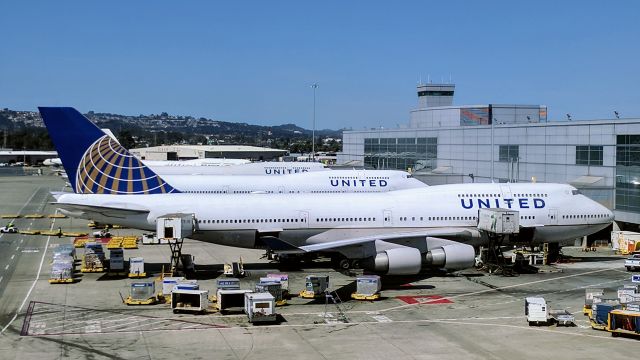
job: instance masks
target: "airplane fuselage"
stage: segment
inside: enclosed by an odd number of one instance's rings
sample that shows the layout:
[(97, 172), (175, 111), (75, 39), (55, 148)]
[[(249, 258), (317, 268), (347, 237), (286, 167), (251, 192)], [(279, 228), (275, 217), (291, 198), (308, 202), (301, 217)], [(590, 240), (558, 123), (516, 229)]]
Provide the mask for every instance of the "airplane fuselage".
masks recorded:
[[(191, 238), (224, 245), (249, 248), (261, 247), (260, 236), (272, 235), (299, 246), (332, 240), (342, 235), (346, 238), (376, 234), (407, 232), (428, 229), (467, 229), (468, 237), (459, 240), (476, 245), (483, 242), (476, 229), (479, 208), (502, 207), (519, 211), (521, 227), (535, 228), (533, 242), (564, 242), (599, 231), (609, 225), (613, 218), (610, 210), (579, 193), (572, 186), (552, 184), (465, 184), (461, 185), (443, 185), (382, 193), (360, 194), (326, 194), (320, 197), (315, 194), (255, 194), (222, 196), (189, 194), (147, 195), (92, 195), (64, 194), (58, 201), (64, 210), (66, 204), (89, 205), (128, 209), (149, 209), (148, 213), (121, 218), (108, 215), (92, 214), (91, 219), (99, 222), (119, 224), (147, 230), (155, 230), (157, 218), (170, 213), (194, 214), (196, 230)], [(81, 217), (85, 215), (66, 211), (69, 215)]]

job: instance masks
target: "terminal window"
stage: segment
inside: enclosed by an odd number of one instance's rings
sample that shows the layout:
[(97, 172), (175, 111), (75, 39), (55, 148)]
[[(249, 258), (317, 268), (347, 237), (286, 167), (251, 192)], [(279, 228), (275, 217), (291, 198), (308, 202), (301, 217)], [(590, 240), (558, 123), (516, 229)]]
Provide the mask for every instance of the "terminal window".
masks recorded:
[(576, 165), (603, 166), (603, 146), (576, 146)]
[(617, 135), (616, 158), (616, 189), (615, 208), (617, 209), (640, 213), (640, 135)]
[(502, 162), (507, 162), (518, 161), (519, 157), (519, 146), (517, 145), (500, 145), (499, 148), (499, 161)]
[(364, 149), (365, 165), (371, 168), (382, 169), (395, 169), (406, 170), (410, 168), (415, 170), (426, 169), (431, 169), (435, 167), (437, 156), (437, 137), (419, 138), (411, 137), (409, 138), (368, 138), (364, 139)]

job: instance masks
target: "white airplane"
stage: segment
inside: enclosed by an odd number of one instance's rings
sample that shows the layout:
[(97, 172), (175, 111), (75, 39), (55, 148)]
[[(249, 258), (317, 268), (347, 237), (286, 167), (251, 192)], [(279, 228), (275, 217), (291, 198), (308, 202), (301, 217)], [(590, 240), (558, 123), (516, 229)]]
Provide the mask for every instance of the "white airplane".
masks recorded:
[[(183, 193), (216, 194), (271, 193), (336, 193), (359, 192), (383, 192), (404, 189), (424, 187), (427, 185), (403, 171), (387, 170), (334, 170), (330, 171), (309, 172), (292, 174), (285, 177), (269, 176), (243, 175), (226, 176), (214, 175), (193, 176), (189, 175), (166, 175), (162, 177), (169, 185)], [(105, 193), (98, 188), (93, 193)]]
[[(572, 186), (561, 184), (475, 184), (443, 185), (378, 193), (308, 194), (253, 194), (227, 195), (182, 193), (142, 164), (72, 108), (39, 108), (55, 145), (74, 139), (78, 146), (71, 148), (58, 147), (65, 164), (79, 164), (68, 177), (77, 194), (57, 194), (57, 205), (65, 215), (153, 231), (158, 218), (168, 214), (186, 214), (193, 218), (193, 239), (236, 247), (251, 248), (266, 248), (276, 252), (293, 253), (319, 252), (337, 254), (341, 267), (346, 268), (357, 262), (366, 269), (390, 275), (410, 275), (419, 273), (426, 266), (455, 270), (472, 266), (475, 258), (474, 246), (487, 241), (477, 229), (478, 208), (502, 207), (519, 211), (523, 237), (519, 240), (531, 243), (567, 241), (597, 232), (611, 224), (614, 215), (608, 209), (583, 195)], [(105, 157), (119, 166), (102, 173), (97, 171)], [(83, 194), (92, 184), (102, 184), (105, 194)], [(104, 149), (113, 149), (109, 154), (101, 155)]]
[(166, 160), (141, 160), (144, 164), (152, 168), (164, 166), (177, 166), (181, 167), (190, 166), (222, 166), (239, 165), (251, 163), (251, 161), (244, 159), (236, 159), (214, 158), (204, 158), (200, 159), (195, 159), (174, 161)]
[[(321, 171), (329, 171), (330, 169), (325, 167), (324, 164), (315, 162), (254, 162), (243, 164), (235, 164), (224, 166), (181, 165), (179, 164), (158, 166), (152, 163), (147, 166), (158, 175), (257, 175), (283, 175)], [(147, 164), (146, 159), (143, 163)]]
[(43, 160), (43, 164), (45, 166), (49, 166), (58, 167), (62, 166), (62, 162), (60, 158), (51, 158)]

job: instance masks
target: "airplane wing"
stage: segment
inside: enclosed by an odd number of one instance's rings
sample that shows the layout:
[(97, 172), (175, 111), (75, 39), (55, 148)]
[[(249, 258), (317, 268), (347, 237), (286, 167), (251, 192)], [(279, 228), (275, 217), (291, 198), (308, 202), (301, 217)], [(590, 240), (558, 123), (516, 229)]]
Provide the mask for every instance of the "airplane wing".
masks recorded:
[[(320, 235), (322, 241), (313, 244), (301, 246), (295, 246), (276, 237), (266, 237), (261, 239), (273, 250), (279, 253), (299, 253), (329, 251), (345, 252), (350, 248), (372, 244), (376, 241), (380, 241), (402, 245), (409, 245), (415, 241), (422, 242), (428, 237), (452, 240), (472, 239), (480, 236), (477, 230), (466, 228), (434, 228), (434, 229), (406, 232), (402, 232), (398, 231), (394, 232), (368, 234), (361, 236), (349, 236), (348, 231), (340, 230), (331, 235), (332, 229)], [(313, 237), (308, 241), (314, 241)]]
[(131, 204), (126, 204), (106, 206), (85, 205), (62, 203), (53, 202), (52, 204), (64, 212), (74, 213), (74, 216), (85, 218), (90, 218), (95, 215), (118, 218), (126, 218), (133, 215), (142, 215), (147, 214), (151, 211), (149, 209), (132, 207)]

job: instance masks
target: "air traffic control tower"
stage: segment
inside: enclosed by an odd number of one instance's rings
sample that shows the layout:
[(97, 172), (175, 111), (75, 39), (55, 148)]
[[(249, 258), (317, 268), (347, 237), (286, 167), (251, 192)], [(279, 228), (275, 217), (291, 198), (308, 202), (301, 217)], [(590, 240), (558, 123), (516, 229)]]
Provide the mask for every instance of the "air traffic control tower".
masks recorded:
[(455, 87), (454, 84), (421, 84), (417, 86), (418, 102), (418, 108), (426, 108), (448, 106), (452, 106)]

